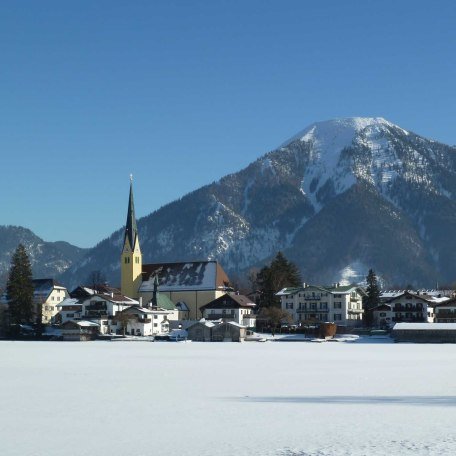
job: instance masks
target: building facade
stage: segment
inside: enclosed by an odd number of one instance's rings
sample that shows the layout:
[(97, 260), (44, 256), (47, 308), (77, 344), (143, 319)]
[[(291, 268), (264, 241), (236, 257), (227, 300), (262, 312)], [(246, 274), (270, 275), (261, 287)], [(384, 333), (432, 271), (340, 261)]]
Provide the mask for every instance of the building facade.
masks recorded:
[(304, 284), (302, 287), (290, 288), (285, 288), (277, 293), (281, 301), (281, 308), (290, 314), (294, 322), (298, 324), (325, 322), (333, 322), (340, 326), (354, 327), (362, 325), (363, 310), (362, 299), (365, 294), (364, 290), (357, 286), (342, 286), (324, 287)]

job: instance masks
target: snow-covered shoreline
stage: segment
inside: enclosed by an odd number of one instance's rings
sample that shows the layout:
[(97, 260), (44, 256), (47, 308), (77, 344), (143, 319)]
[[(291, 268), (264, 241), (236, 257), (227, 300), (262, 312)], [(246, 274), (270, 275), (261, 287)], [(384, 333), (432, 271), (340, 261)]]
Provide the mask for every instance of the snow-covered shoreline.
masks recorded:
[(456, 345), (440, 345), (331, 343), (246, 343), (242, 344), (204, 343), (179, 344), (138, 342), (133, 344), (29, 342), (6, 342), (0, 342), (0, 404), (0, 449), (3, 456), (44, 455), (222, 455), (369, 455), (402, 454), (427, 455), (454, 454), (456, 450), (453, 421), (456, 416)]

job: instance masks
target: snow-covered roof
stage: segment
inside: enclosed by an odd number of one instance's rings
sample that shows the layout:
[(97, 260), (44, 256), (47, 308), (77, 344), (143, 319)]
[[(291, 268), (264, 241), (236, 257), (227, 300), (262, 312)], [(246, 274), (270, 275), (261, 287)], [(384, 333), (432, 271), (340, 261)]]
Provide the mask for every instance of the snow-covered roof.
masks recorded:
[(219, 264), (215, 261), (197, 261), (195, 262), (171, 263), (149, 264), (143, 265), (143, 276), (144, 280), (140, 287), (140, 292), (152, 292), (154, 288), (154, 280), (156, 275), (158, 275), (159, 283), (159, 290), (164, 292), (171, 291), (186, 291), (191, 290), (198, 291), (224, 289), (228, 286), (229, 279)]
[(452, 330), (456, 331), (456, 323), (396, 323), (393, 328), (394, 331), (399, 330), (422, 330), (431, 331), (448, 330)]
[(233, 326), (241, 328), (247, 328), (247, 326), (239, 324), (239, 323), (232, 321), (228, 321), (227, 323)]
[(208, 309), (231, 309), (248, 308), (252, 308), (256, 307), (256, 304), (252, 302), (249, 298), (243, 295), (237, 294), (232, 294), (226, 293), (205, 305), (201, 307), (201, 310)]
[(57, 308), (63, 308), (67, 306), (72, 306), (80, 304), (78, 299), (72, 298), (65, 298), (64, 300), (57, 304), (56, 305)]

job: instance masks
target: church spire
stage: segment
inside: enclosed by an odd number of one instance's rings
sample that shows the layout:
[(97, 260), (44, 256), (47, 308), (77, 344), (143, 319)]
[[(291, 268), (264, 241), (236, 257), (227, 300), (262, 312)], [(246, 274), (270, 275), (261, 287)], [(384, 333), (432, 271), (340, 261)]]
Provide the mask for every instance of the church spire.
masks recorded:
[(121, 258), (121, 290), (123, 295), (133, 298), (137, 298), (139, 288), (141, 284), (142, 276), (142, 256), (139, 243), (139, 238), (135, 214), (133, 194), (133, 186), (132, 177), (130, 174), (130, 191), (128, 207), (127, 218), (125, 227), (124, 242)]
[(133, 177), (134, 176), (130, 175), (130, 191), (128, 207), (127, 218), (125, 227), (124, 246), (128, 238), (131, 250), (134, 249), (136, 241), (137, 241), (138, 233), (136, 221), (134, 204), (133, 191)]

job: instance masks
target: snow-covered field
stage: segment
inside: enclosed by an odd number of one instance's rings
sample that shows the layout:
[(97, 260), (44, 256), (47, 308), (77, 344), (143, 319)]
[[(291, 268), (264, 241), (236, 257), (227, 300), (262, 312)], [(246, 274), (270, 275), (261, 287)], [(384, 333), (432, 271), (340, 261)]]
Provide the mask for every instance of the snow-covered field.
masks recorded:
[(313, 455), (456, 455), (456, 345), (367, 344), (357, 343), (179, 343), (111, 342), (70, 343), (56, 342), (5, 342), (0, 342), (0, 452), (1, 456), (138, 455), (278, 455), (282, 456)]

